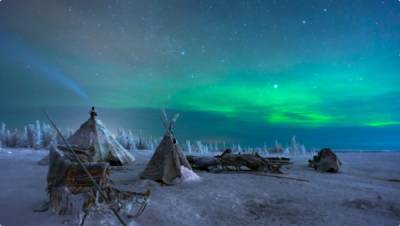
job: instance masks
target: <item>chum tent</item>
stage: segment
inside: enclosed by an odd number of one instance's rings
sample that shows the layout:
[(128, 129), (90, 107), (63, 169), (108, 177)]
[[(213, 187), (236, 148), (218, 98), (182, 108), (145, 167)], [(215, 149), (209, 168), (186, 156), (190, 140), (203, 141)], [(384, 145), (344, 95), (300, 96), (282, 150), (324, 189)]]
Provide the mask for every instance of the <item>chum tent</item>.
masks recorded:
[(179, 116), (177, 113), (172, 120), (168, 120), (165, 111), (163, 111), (163, 120), (164, 126), (166, 130), (165, 134), (162, 140), (156, 149), (153, 155), (145, 169), (142, 173), (141, 176), (142, 179), (148, 179), (167, 184), (173, 184), (176, 178), (180, 178), (184, 181), (195, 181), (200, 179), (191, 169), (191, 167), (187, 159), (182, 150), (178, 145), (172, 131), (172, 128), (176, 120)]
[(70, 137), (67, 139), (70, 145), (82, 148), (94, 148), (94, 153), (93, 160), (97, 162), (108, 162), (118, 164), (126, 164), (134, 161), (135, 159), (131, 153), (130, 153), (120, 144), (118, 142), (110, 132), (98, 118), (97, 120), (97, 114), (92, 107), (91, 115), (89, 119), (81, 125), (79, 129)]
[[(130, 163), (135, 161), (134, 156), (125, 149), (114, 137), (111, 133), (105, 126), (97, 117), (97, 113), (95, 111), (93, 106), (90, 114), (90, 118), (80, 126), (80, 128), (71, 136), (67, 140), (72, 147), (81, 149), (86, 150), (93, 150), (92, 161), (97, 162), (108, 162), (112, 165), (122, 165)], [(46, 157), (39, 162), (43, 164), (45, 160), (49, 157)]]

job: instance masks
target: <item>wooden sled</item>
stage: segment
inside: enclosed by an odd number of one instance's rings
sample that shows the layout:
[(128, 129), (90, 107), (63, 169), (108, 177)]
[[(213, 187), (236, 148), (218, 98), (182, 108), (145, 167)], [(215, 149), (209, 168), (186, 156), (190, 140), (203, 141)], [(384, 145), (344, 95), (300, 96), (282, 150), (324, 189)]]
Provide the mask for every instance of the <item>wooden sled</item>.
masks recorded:
[[(109, 163), (101, 162), (88, 162), (86, 158), (79, 156), (85, 167), (106, 196), (107, 200), (103, 200), (98, 193), (94, 185), (89, 177), (86, 173), (71, 157), (70, 153), (54, 148), (50, 151), (50, 161), (47, 179), (47, 189), (49, 200), (49, 208), (54, 212), (61, 215), (72, 213), (77, 209), (72, 196), (81, 195), (85, 198), (79, 212), (83, 211), (84, 215), (79, 225), (84, 225), (85, 220), (92, 208), (100, 204), (105, 204), (111, 206), (118, 211), (123, 211), (129, 217), (136, 218), (142, 214), (148, 203), (150, 191), (142, 192), (124, 191), (116, 188), (110, 178), (110, 167)], [(126, 211), (127, 205), (136, 207)]]

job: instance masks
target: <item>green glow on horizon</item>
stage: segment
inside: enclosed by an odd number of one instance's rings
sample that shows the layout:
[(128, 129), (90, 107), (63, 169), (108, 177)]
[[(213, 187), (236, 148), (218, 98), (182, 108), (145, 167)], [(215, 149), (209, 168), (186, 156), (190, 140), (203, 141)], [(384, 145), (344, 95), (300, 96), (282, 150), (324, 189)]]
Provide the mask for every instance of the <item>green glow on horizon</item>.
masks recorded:
[[(388, 126), (399, 124), (385, 113), (374, 112), (382, 105), (378, 100), (384, 97), (397, 89), (389, 81), (374, 79), (374, 75), (363, 75), (363, 79), (354, 81), (354, 72), (344, 73), (340, 71), (333, 73), (325, 72), (324, 76), (319, 75), (305, 76), (303, 70), (299, 72), (284, 72), (293, 74), (284, 74), (283, 78), (289, 77), (291, 79), (282, 79), (278, 82), (265, 80), (261, 78), (246, 80), (239, 79), (243, 76), (239, 72), (233, 76), (229, 73), (216, 76), (216, 79), (206, 80), (214, 75), (203, 75), (206, 79), (195, 82), (185, 77), (178, 84), (176, 81), (145, 79), (136, 84), (129, 81), (119, 83), (121, 88), (117, 99), (113, 93), (112, 98), (100, 100), (106, 107), (127, 108), (154, 108), (165, 107), (174, 109), (216, 113), (228, 117), (265, 123), (273, 125), (286, 125), (311, 127), (328, 126)], [(278, 87), (274, 87), (274, 83), (278, 83)]]
[(375, 122), (370, 122), (366, 123), (367, 126), (374, 127), (380, 127), (395, 126), (400, 125), (400, 121), (373, 121)]

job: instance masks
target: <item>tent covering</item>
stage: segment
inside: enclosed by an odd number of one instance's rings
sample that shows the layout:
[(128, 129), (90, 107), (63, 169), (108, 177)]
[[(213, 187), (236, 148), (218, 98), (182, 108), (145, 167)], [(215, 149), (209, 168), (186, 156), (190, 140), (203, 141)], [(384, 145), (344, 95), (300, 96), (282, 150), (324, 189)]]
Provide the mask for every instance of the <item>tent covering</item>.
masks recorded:
[(175, 179), (179, 178), (181, 182), (197, 181), (201, 179), (193, 172), (191, 167), (182, 150), (177, 144), (172, 131), (173, 126), (180, 114), (176, 114), (171, 120), (168, 120), (167, 116), (165, 111), (163, 109), (162, 114), (162, 118), (164, 126), (166, 130), (165, 134), (162, 140), (156, 149), (153, 155), (145, 169), (142, 173), (141, 176), (142, 179), (148, 179), (160, 182), (166, 184), (172, 184), (177, 181)]
[[(110, 132), (99, 119), (96, 118), (97, 114), (92, 107), (91, 115), (89, 119), (81, 125), (79, 129), (71, 136), (67, 140), (70, 145), (75, 149), (80, 149), (84, 151), (93, 150), (91, 161), (96, 162), (108, 162), (112, 165), (122, 165), (130, 163), (135, 161), (134, 156), (130, 153), (114, 138)], [(49, 164), (49, 156), (47, 156), (38, 162), (41, 165), (45, 165)]]
[(166, 133), (163, 138), (152, 157), (147, 166), (141, 175), (141, 179), (148, 179), (161, 182), (167, 184), (173, 184), (174, 179), (181, 176), (181, 165), (191, 170), (191, 167), (182, 150), (178, 145), (174, 143), (174, 139), (171, 133)]
[(121, 164), (126, 164), (135, 161), (135, 158), (121, 145), (118, 142), (100, 120), (93, 116), (91, 116), (72, 136), (68, 138), (68, 143), (72, 146), (81, 148), (86, 149), (94, 148), (94, 152), (93, 161), (100, 162), (110, 162), (113, 166), (113, 163), (118, 165)]

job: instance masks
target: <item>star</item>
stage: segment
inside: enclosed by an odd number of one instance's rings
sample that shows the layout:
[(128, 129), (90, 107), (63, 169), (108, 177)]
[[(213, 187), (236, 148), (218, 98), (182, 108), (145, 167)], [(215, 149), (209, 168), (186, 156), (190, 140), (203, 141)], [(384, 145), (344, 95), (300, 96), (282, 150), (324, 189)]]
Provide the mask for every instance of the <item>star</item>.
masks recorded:
[(306, 20), (302, 20), (302, 24), (306, 24), (308, 22)]
[[(327, 8), (324, 8), (323, 11), (326, 12), (328, 11)], [(400, 1), (400, 0), (399, 0), (399, 1)]]
[(180, 53), (183, 57), (185, 55), (185, 51), (181, 51)]
[(273, 87), (275, 89), (279, 88), (279, 85), (278, 84), (274, 84)]

